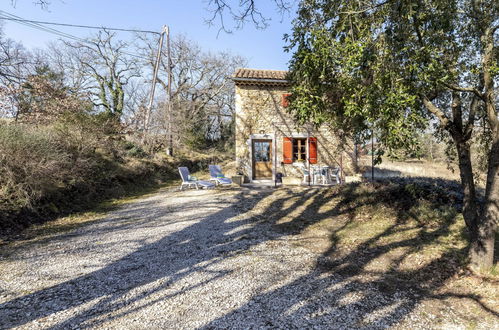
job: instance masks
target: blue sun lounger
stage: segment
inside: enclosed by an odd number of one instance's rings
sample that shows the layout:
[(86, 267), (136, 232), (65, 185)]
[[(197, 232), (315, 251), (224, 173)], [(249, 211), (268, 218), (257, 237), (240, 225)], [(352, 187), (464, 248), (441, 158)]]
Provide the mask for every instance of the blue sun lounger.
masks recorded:
[(232, 180), (229, 178), (225, 177), (225, 176), (222, 172), (221, 167), (218, 165), (209, 165), (209, 170), (211, 178), (210, 180), (215, 182), (217, 184), (228, 185), (232, 184)]

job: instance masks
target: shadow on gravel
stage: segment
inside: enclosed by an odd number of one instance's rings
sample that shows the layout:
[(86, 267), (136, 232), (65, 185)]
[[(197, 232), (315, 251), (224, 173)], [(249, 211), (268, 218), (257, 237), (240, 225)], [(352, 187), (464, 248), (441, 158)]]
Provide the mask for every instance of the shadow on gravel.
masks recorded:
[[(208, 196), (204, 202), (200, 203), (180, 205), (176, 210), (166, 209), (153, 205), (148, 201), (135, 203), (132, 207), (115, 212), (112, 216), (101, 223), (101, 231), (118, 232), (139, 227), (162, 227), (162, 217), (173, 211), (187, 213), (193, 209), (199, 210), (211, 208), (219, 209), (199, 221), (181, 230), (174, 232), (151, 244), (144, 244), (135, 251), (101, 269), (54, 286), (0, 304), (0, 328), (17, 327), (87, 303), (91, 305), (84, 312), (76, 314), (57, 326), (59, 328), (67, 328), (81, 323), (86, 327), (94, 327), (105, 321), (123, 316), (118, 310), (124, 306), (132, 304), (167, 287), (194, 272), (198, 272), (223, 259), (247, 250), (250, 246), (261, 242), (266, 237), (252, 237), (252, 229), (236, 230), (252, 219), (244, 219), (240, 221), (226, 222), (236, 214), (231, 204), (223, 205), (216, 199), (209, 200)], [(248, 202), (255, 204), (273, 192), (269, 190), (254, 196), (242, 191), (236, 196), (236, 200), (245, 200), (245, 205), (251, 206)], [(146, 289), (137, 294), (128, 294), (131, 290), (149, 285), (158, 280), (165, 280), (159, 286), (153, 285), (152, 289)], [(91, 228), (87, 227), (78, 231), (78, 235), (86, 235)], [(211, 282), (225, 273), (212, 274)], [(64, 235), (56, 238), (61, 241), (69, 236)], [(180, 217), (174, 221), (190, 221)], [(192, 288), (187, 288), (175, 294), (179, 294)], [(160, 299), (169, 299), (166, 295)], [(117, 311), (116, 315), (109, 315)], [(198, 265), (208, 262), (202, 266)]]
[[(455, 181), (423, 178), (400, 178), (372, 184), (354, 184), (343, 187), (339, 190), (318, 190), (303, 198), (314, 198), (313, 203), (290, 222), (274, 227), (297, 235), (308, 228), (327, 219), (335, 223), (330, 230), (330, 246), (317, 260), (314, 271), (276, 290), (256, 296), (242, 307), (208, 324), (207, 329), (223, 327), (232, 324), (250, 324), (259, 327), (282, 327), (295, 326), (299, 328), (342, 328), (357, 327), (384, 328), (396, 325), (412, 312), (423, 300), (457, 298), (467, 303), (473, 301), (483, 313), (499, 320), (499, 311), (483, 302), (485, 297), (475, 294), (437, 293), (449, 280), (458, 275), (465, 261), (467, 248), (448, 247), (437, 257), (431, 257), (419, 267), (404, 269), (400, 266), (406, 258), (446, 238), (451, 232), (450, 228), (455, 222), (461, 207), (462, 199), (459, 186)], [(342, 231), (354, 224), (363, 206), (371, 206), (395, 215), (395, 222), (350, 249), (339, 244), (342, 239)], [(440, 219), (426, 219), (416, 212), (423, 203), (425, 208), (438, 210), (446, 206), (455, 212), (440, 212)], [(269, 220), (280, 219), (288, 210), (282, 209), (282, 201), (278, 200), (270, 209)], [(325, 212), (318, 212), (333, 199), (340, 197), (340, 201)], [(381, 269), (373, 270), (372, 264), (384, 261), (389, 263)], [(471, 325), (480, 321), (480, 315), (470, 316)], [(405, 231), (417, 231), (417, 235), (404, 235)], [(260, 313), (254, 313), (255, 305), (260, 305)], [(393, 255), (396, 250), (404, 252)], [(389, 239), (395, 236), (404, 239)], [(370, 218), (362, 221), (375, 221)], [(460, 232), (464, 237), (468, 233)]]
[[(209, 267), (231, 257), (247, 251), (252, 247), (265, 241), (291, 235), (299, 235), (312, 226), (328, 219), (332, 223), (329, 246), (317, 260), (315, 270), (278, 289), (256, 295), (244, 305), (211, 322), (206, 328), (238, 326), (249, 327), (308, 327), (315, 326), (338, 327), (384, 327), (396, 324), (411, 312), (421, 300), (431, 298), (445, 298), (433, 293), (459, 271), (462, 258), (465, 253), (464, 248), (450, 248), (430, 262), (412, 271), (402, 270), (397, 266), (408, 255), (447, 236), (458, 212), (446, 213), (442, 219), (429, 223), (412, 213), (422, 201), (437, 210), (444, 204), (460, 205), (459, 194), (447, 194), (437, 189), (440, 182), (431, 181), (415, 183), (407, 180), (395, 184), (351, 185), (329, 189), (305, 189), (298, 192), (286, 189), (238, 192), (232, 204), (214, 197), (201, 202), (181, 204), (172, 210), (154, 206), (146, 202), (134, 203), (133, 207), (116, 212), (102, 224), (102, 229), (117, 233), (139, 227), (161, 228), (164, 224), (162, 217), (171, 212), (189, 213), (192, 209), (212, 209), (201, 220), (169, 234), (154, 243), (137, 242), (143, 245), (135, 251), (101, 269), (54, 286), (0, 304), (0, 328), (17, 327), (80, 306), (83, 311), (69, 317), (64, 322), (57, 324), (56, 328), (87, 327), (97, 327), (104, 322), (135, 312), (226, 276), (231, 270), (213, 272)], [(340, 245), (342, 230), (354, 223), (358, 212), (365, 205), (387, 209), (396, 215), (396, 221), (348, 251), (343, 251)], [(211, 274), (202, 282), (168, 294), (160, 294), (164, 290), (193, 272), (204, 272)], [(367, 266), (379, 257), (401, 248), (404, 252), (391, 259), (388, 268), (382, 271), (367, 271)], [(262, 210), (233, 220), (238, 211), (244, 213), (253, 210), (264, 198), (272, 201)], [(471, 299), (481, 305), (483, 309), (496, 316), (497, 312), (482, 304), (480, 296), (466, 295), (457, 298)], [(394, 241), (387, 238), (407, 230), (415, 230), (418, 234)], [(284, 224), (278, 220), (296, 211), (300, 213)], [(152, 295), (156, 297), (142, 304), (143, 299)], [(190, 221), (180, 216), (175, 222)], [(309, 205), (299, 212), (301, 205)], [(269, 236), (256, 233), (269, 232)]]

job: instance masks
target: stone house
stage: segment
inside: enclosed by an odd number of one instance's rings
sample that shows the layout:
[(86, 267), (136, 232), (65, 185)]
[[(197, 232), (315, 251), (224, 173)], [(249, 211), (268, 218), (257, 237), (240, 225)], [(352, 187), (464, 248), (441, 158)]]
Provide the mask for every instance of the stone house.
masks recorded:
[(281, 173), (285, 176), (303, 179), (303, 171), (311, 166), (328, 166), (332, 168), (341, 168), (342, 175), (354, 172), (356, 164), (355, 146), (351, 142), (341, 143), (338, 136), (331, 127), (324, 125), (316, 129), (311, 125), (298, 125), (287, 111), (289, 91), (290, 84), (286, 79), (286, 71), (260, 70), (243, 68), (237, 70), (233, 78), (235, 85), (235, 116), (236, 133), (235, 140), (237, 169), (248, 181), (275, 179), (277, 173)]

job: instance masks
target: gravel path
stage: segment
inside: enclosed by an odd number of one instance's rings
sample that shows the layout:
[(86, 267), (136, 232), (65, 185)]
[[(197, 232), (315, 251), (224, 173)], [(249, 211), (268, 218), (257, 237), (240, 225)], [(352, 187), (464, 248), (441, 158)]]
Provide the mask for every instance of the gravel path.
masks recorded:
[[(417, 328), (431, 327), (431, 319), (410, 321), (416, 304), (409, 293), (401, 292), (384, 293), (359, 278), (337, 275), (320, 269), (317, 254), (296, 244), (296, 238), (275, 230), (265, 219), (251, 215), (250, 208), (270, 192), (228, 190), (202, 191), (191, 190), (182, 192), (163, 192), (113, 211), (103, 220), (14, 252), (6, 259), (0, 261), (0, 328), (53, 329), (100, 328), (207, 328), (346, 328), (357, 327), (382, 328), (412, 323)], [(243, 200), (249, 207), (246, 211), (233, 207)]]

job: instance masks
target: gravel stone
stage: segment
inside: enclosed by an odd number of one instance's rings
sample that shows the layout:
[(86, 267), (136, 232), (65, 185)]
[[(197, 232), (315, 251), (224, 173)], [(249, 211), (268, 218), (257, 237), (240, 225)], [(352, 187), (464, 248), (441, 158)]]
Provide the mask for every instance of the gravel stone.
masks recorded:
[(1, 261), (0, 278), (0, 328), (39, 329), (70, 329), (103, 328), (109, 329), (138, 328), (212, 329), (217, 328), (250, 329), (310, 329), (385, 328), (395, 326), (403, 321), (415, 328), (434, 328), (431, 317), (422, 318), (416, 313), (417, 301), (410, 292), (384, 292), (358, 277), (329, 273), (317, 265), (321, 255), (293, 243), (292, 237), (277, 231), (261, 217), (252, 216), (251, 210), (264, 193), (244, 190), (191, 190), (179, 192), (166, 191), (130, 204), (108, 214), (103, 220), (17, 250)]

